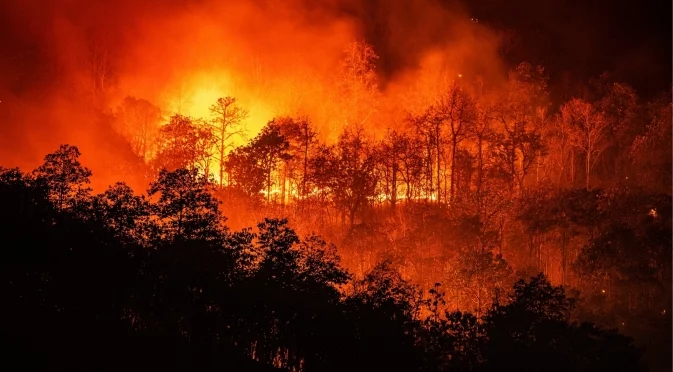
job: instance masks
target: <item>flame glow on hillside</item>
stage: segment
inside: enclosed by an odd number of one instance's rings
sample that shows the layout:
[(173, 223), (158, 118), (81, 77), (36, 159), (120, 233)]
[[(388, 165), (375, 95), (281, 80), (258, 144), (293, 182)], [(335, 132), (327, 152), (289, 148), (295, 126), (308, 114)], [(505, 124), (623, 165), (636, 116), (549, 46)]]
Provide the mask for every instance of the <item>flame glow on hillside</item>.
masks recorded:
[[(235, 1), (231, 2), (199, 1), (188, 5), (176, 0), (166, 3), (123, 1), (112, 3), (93, 3), (81, 1), (58, 1), (45, 8), (40, 0), (29, 0), (14, 8), (16, 19), (31, 19), (31, 31), (46, 46), (52, 68), (58, 72), (52, 84), (36, 87), (44, 102), (25, 104), (13, 118), (27, 145), (18, 150), (31, 153), (14, 157), (20, 166), (31, 167), (39, 162), (40, 156), (63, 143), (76, 143), (86, 155), (85, 162), (91, 168), (103, 187), (116, 178), (108, 163), (123, 155), (124, 144), (114, 144), (98, 124), (72, 126), (73, 121), (93, 123), (100, 120), (94, 110), (115, 114), (121, 102), (128, 96), (146, 100), (161, 109), (164, 123), (175, 113), (196, 118), (209, 118), (209, 107), (220, 97), (231, 96), (250, 113), (245, 123), (247, 138), (253, 138), (267, 122), (278, 116), (307, 116), (323, 140), (333, 141), (347, 123), (359, 120), (372, 135), (379, 136), (427, 101), (447, 79), (455, 79), (459, 73), (495, 82), (505, 77), (498, 53), (499, 38), (486, 27), (474, 22), (460, 8), (449, 9), (434, 0), (415, 2), (412, 8), (393, 2), (382, 4), (370, 20), (362, 18), (364, 4), (342, 0), (317, 5), (300, 0), (281, 2)], [(353, 89), (348, 80), (358, 80), (343, 71), (345, 52), (353, 42), (371, 44), (376, 55), (372, 91)], [(365, 32), (378, 24), (379, 36), (373, 38)], [(25, 66), (17, 65), (17, 77)], [(110, 143), (101, 147), (101, 137)], [(246, 139), (238, 138), (236, 144), (244, 144)], [(41, 128), (28, 132), (19, 128)]]
[[(212, 114), (210, 108), (219, 98), (228, 96), (237, 97), (241, 105), (249, 111), (249, 115), (245, 122), (247, 134), (253, 136), (276, 114), (282, 112), (281, 108), (271, 106), (262, 99), (255, 99), (247, 95), (245, 90), (237, 87), (227, 73), (221, 72), (202, 72), (188, 76), (180, 81), (176, 87), (169, 88), (161, 94), (160, 99), (165, 116), (179, 114), (195, 118), (210, 118)], [(243, 144), (243, 138), (237, 138), (237, 145)]]

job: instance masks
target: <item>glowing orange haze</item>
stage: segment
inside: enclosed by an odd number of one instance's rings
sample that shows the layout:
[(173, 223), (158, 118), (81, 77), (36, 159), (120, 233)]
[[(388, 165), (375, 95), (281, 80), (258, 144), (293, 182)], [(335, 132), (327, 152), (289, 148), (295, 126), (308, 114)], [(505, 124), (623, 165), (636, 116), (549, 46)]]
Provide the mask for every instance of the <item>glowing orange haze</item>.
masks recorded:
[[(432, 101), (438, 92), (453, 80), (477, 75), (492, 82), (504, 76), (497, 52), (497, 38), (486, 28), (472, 22), (460, 12), (444, 10), (433, 0), (414, 2), (413, 10), (390, 3), (391, 21), (388, 44), (398, 48), (424, 42), (419, 36), (440, 39), (425, 47), (422, 54), (414, 57), (418, 64), (380, 80), (381, 94), (374, 102), (361, 97), (344, 97), (339, 90), (337, 73), (344, 51), (351, 42), (362, 40), (362, 22), (356, 19), (307, 9), (298, 0), (264, 5), (251, 1), (206, 2), (169, 10), (147, 6), (140, 10), (133, 3), (121, 2), (118, 9), (110, 5), (80, 11), (79, 18), (69, 15), (52, 19), (54, 43), (60, 64), (64, 65), (75, 91), (87, 93), (96, 75), (91, 73), (91, 44), (99, 45), (98, 54), (105, 57), (104, 63), (108, 68), (102, 95), (107, 109), (113, 112), (126, 95), (146, 99), (161, 108), (165, 118), (175, 113), (197, 117), (208, 117), (210, 107), (218, 97), (233, 96), (251, 114), (246, 124), (249, 137), (253, 137), (272, 117), (304, 115), (309, 116), (324, 140), (333, 139), (347, 122), (348, 115), (361, 109), (372, 111), (365, 123), (371, 134), (379, 136), (385, 128), (397, 126), (407, 111), (415, 111)], [(81, 147), (86, 164), (91, 167), (101, 186), (120, 179), (126, 180), (124, 175), (105, 174), (106, 163), (101, 159), (111, 155), (101, 152), (99, 140), (79, 123), (87, 122), (86, 114), (73, 115), (71, 109), (59, 99), (44, 109), (52, 121), (61, 123), (60, 129), (50, 128), (51, 133), (37, 138), (31, 133), (32, 143), (41, 155), (56, 148), (59, 142), (70, 142)], [(86, 40), (83, 20), (118, 17), (120, 22), (108, 21), (100, 37)], [(405, 55), (406, 50), (394, 50), (394, 55)], [(75, 11), (71, 0), (68, 12)]]
[(241, 3), (223, 7), (212, 5), (164, 19), (158, 19), (146, 22), (136, 41), (122, 61), (120, 86), (113, 98), (118, 102), (128, 95), (147, 99), (161, 107), (167, 115), (177, 112), (195, 117), (209, 117), (209, 108), (218, 97), (233, 96), (250, 112), (247, 128), (250, 136), (254, 136), (264, 124), (277, 115), (318, 114), (315, 104), (323, 105), (325, 79), (338, 64), (341, 51), (354, 36), (352, 28), (346, 21), (334, 20), (327, 24), (312, 26), (283, 15), (282, 9), (262, 11), (254, 6)]
[[(330, 138), (344, 123), (339, 112), (352, 108), (339, 107), (340, 94), (336, 86), (337, 73), (344, 50), (350, 42), (360, 40), (360, 33), (353, 19), (332, 17), (310, 18), (301, 8), (284, 1), (284, 6), (258, 7), (246, 1), (223, 5), (209, 4), (165, 18), (143, 21), (142, 28), (121, 62), (119, 87), (111, 100), (112, 106), (128, 95), (147, 99), (161, 107), (167, 115), (177, 112), (195, 117), (208, 117), (210, 107), (218, 97), (235, 96), (251, 114), (247, 123), (248, 135), (253, 136), (275, 115), (308, 115), (326, 138)], [(455, 34), (460, 28), (461, 38), (448, 45), (430, 51), (421, 60), (420, 68), (400, 74), (387, 84), (378, 110), (367, 125), (379, 128), (395, 125), (390, 120), (391, 111), (408, 110), (410, 104), (418, 105), (429, 99), (416, 94), (440, 83), (440, 73), (446, 78), (454, 78), (467, 67), (476, 56), (494, 66), (491, 71), (481, 71), (495, 76), (500, 67), (497, 61), (493, 39), (486, 30), (462, 18), (446, 28), (447, 33)], [(413, 93), (416, 99), (410, 100)]]

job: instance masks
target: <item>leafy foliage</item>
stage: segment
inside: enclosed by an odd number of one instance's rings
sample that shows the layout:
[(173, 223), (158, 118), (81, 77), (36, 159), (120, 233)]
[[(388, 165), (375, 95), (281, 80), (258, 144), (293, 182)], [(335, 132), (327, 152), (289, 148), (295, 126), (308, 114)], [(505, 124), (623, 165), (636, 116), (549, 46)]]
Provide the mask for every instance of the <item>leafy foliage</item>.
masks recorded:
[(75, 147), (67, 145), (61, 145), (57, 151), (46, 156), (44, 164), (37, 168), (33, 173), (38, 182), (44, 182), (49, 191), (50, 198), (58, 209), (70, 208), (75, 206), (90, 190), (86, 185), (90, 183), (91, 171), (81, 165), (79, 161), (80, 151)]
[[(482, 319), (468, 313), (440, 312), (445, 300), (436, 285), (428, 301), (385, 260), (359, 280), (342, 268), (334, 247), (313, 234), (301, 239), (286, 220), (267, 218), (254, 229), (230, 232), (210, 191), (215, 186), (193, 169), (162, 170), (146, 196), (138, 196), (125, 184), (115, 184), (102, 194), (92, 196), (81, 186), (89, 173), (79, 168), (77, 148), (66, 146), (46, 158), (46, 164), (30, 175), (15, 169), (0, 169), (1, 234), (7, 239), (0, 283), (7, 304), (0, 312), (4, 319), (12, 319), (3, 328), (3, 356), (7, 363), (19, 363), (30, 369), (54, 368), (116, 370), (125, 368), (203, 370), (278, 370), (325, 371), (391, 369), (418, 371), (521, 369), (568, 370), (637, 370), (640, 356), (627, 337), (589, 324), (576, 325), (568, 320), (575, 301), (566, 296), (563, 288), (552, 286), (542, 275), (517, 282), (504, 304), (497, 301)], [(60, 205), (64, 201), (82, 207), (73, 211)], [(424, 306), (430, 315), (422, 320)]]
[(161, 127), (159, 131), (158, 150), (153, 162), (154, 166), (157, 171), (161, 169), (175, 170), (181, 168), (188, 168), (193, 169), (200, 168), (204, 173), (209, 174), (209, 161), (214, 140), (213, 134), (211, 128), (207, 126), (195, 123), (190, 117), (181, 116), (176, 114), (170, 118), (169, 122)]

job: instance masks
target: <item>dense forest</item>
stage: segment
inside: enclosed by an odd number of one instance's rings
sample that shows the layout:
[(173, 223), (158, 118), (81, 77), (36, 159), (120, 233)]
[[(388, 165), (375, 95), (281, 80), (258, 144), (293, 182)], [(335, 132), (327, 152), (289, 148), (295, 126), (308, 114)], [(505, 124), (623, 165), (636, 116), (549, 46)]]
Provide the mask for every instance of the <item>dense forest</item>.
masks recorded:
[(649, 349), (669, 350), (670, 336), (668, 330), (671, 296), (671, 102), (667, 94), (643, 102), (629, 85), (612, 81), (605, 74), (578, 88), (576, 95), (555, 108), (549, 104), (544, 69), (524, 63), (512, 70), (504, 87), (490, 91), (489, 87), (451, 78), (426, 107), (401, 113), (397, 125), (384, 130), (365, 120), (376, 107), (377, 87), (373, 71), (376, 54), (365, 44), (353, 44), (339, 74), (345, 94), (360, 102), (345, 101), (358, 110), (343, 110), (344, 130), (337, 136), (324, 138), (324, 123), (319, 131), (308, 117), (282, 117), (274, 119), (244, 145), (234, 146), (233, 138), (244, 135), (242, 123), (248, 113), (233, 97), (220, 98), (211, 106), (211, 117), (197, 119), (174, 114), (163, 126), (159, 109), (143, 99), (126, 98), (113, 121), (126, 135), (146, 174), (185, 168), (210, 176), (215, 195), (229, 212), (231, 225), (241, 229), (267, 217), (286, 218), (301, 235), (316, 232), (337, 245), (345, 267), (358, 278), (362, 278), (379, 263), (387, 260), (405, 278), (427, 292), (439, 281), (448, 293), (446, 308), (485, 314), (497, 292), (510, 287), (519, 278), (542, 273), (551, 281), (580, 292), (579, 310), (583, 318), (621, 329), (647, 343)]
[[(671, 103), (663, 97), (643, 103), (627, 85), (597, 79), (552, 114), (547, 111), (543, 70), (524, 63), (510, 73), (505, 96), (476, 92), (454, 81), (428, 108), (405, 114), (403, 123), (378, 139), (363, 124), (348, 125), (336, 140), (322, 139), (308, 117), (275, 117), (245, 145), (233, 146), (233, 138), (246, 135), (242, 123), (248, 113), (232, 96), (214, 101), (209, 118), (193, 118), (176, 114), (163, 123), (160, 109), (145, 100), (128, 97), (110, 120), (138, 160), (115, 165), (146, 178), (150, 188), (142, 194), (119, 182), (98, 195), (88, 187), (92, 172), (80, 163), (78, 147), (63, 145), (32, 172), (4, 168), (0, 173), (1, 223), (8, 258), (3, 263), (3, 290), (10, 305), (4, 308), (7, 359), (29, 368), (103, 369), (134, 368), (215, 369), (234, 366), (241, 369), (326, 370), (632, 370), (669, 368), (671, 344)], [(362, 49), (359, 62), (367, 67), (371, 49)], [(228, 222), (221, 209), (233, 216)]]
[(100, 2), (27, 0), (20, 4), (0, 4), (0, 223), (5, 257), (1, 265), (3, 359), (12, 370), (142, 370), (411, 371), (671, 371), (673, 109), (670, 68), (670, 19), (663, 23), (660, 6), (646, 2), (636, 7), (620, 1), (569, 2), (416, 0), (248, 1), (173, 0)]
[[(255, 229), (229, 230), (212, 191), (215, 185), (191, 169), (162, 170), (142, 197), (121, 182), (94, 196), (88, 187), (91, 172), (80, 164), (78, 148), (64, 144), (31, 173), (6, 168), (0, 171), (1, 230), (6, 243), (2, 268), (3, 318), (3, 363), (16, 369), (85, 370), (151, 369), (212, 370), (220, 369), (309, 371), (374, 370), (432, 371), (461, 370), (633, 371), (643, 369), (639, 352), (630, 338), (592, 323), (573, 321), (578, 299), (560, 287), (551, 285), (542, 274), (516, 281), (479, 314), (446, 310), (445, 288), (438, 283), (425, 295), (402, 277), (389, 260), (375, 265), (362, 279), (356, 279), (341, 266), (335, 248), (316, 235), (299, 237), (284, 219), (264, 219)], [(657, 230), (662, 228), (655, 219), (641, 221), (641, 229)], [(616, 234), (638, 240), (625, 224)]]

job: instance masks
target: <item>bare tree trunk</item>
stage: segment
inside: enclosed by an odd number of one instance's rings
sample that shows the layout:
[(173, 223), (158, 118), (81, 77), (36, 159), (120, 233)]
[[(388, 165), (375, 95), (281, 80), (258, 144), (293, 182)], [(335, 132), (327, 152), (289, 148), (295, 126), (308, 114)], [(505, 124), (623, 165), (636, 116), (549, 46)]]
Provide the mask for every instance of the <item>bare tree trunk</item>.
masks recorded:
[(478, 162), (477, 185), (477, 194), (478, 214), (481, 220), (482, 208), (482, 203), (483, 171), (483, 142), (481, 138), (478, 138)]
[(441, 172), (440, 174), (441, 166), (441, 152), (440, 147), (441, 149), (439, 134), (439, 130), (437, 130), (436, 133), (436, 140), (437, 142), (436, 147), (437, 151), (436, 158), (436, 164), (437, 170), (436, 168), (437, 182), (437, 205), (441, 204)]
[[(446, 165), (445, 166), (445, 168), (443, 180), (443, 187), (444, 185), (443, 192), (443, 199), (446, 203), (449, 199), (449, 189), (448, 191), (447, 185), (449, 184), (447, 172)], [(445, 160), (445, 164), (446, 164), (449, 162)]]
[(541, 155), (540, 151), (538, 151), (536, 157), (536, 186), (540, 187), (539, 186), (540, 182), (540, 159)]
[(587, 151), (586, 158), (586, 166), (585, 164), (586, 172), (586, 188), (588, 189), (590, 185), (590, 170), (591, 152), (589, 151)]
[(271, 197), (271, 170), (269, 170), (267, 174), (267, 203), (270, 203)]
[(391, 182), (391, 206), (393, 210), (396, 208), (397, 200), (397, 166), (395, 158), (393, 158)]
[(406, 172), (406, 176), (407, 176), (405, 181), (406, 187), (406, 203), (410, 203), (411, 201), (412, 196), (411, 187), (410, 175), (408, 169)]
[(227, 113), (225, 107), (222, 114), (222, 121), (220, 129), (220, 133), (219, 154), (220, 158), (219, 159), (219, 173), (220, 179), (219, 184), (220, 188), (223, 188), (223, 181), (225, 162), (224, 158), (226, 145), (225, 140), (226, 131), (226, 127)]
[(427, 203), (431, 199), (431, 195), (434, 187), (433, 184), (433, 169), (432, 150), (430, 141), (428, 141), (427, 152), (427, 171), (426, 175), (427, 179), (426, 186), (426, 196), (425, 198)]
[(571, 153), (571, 167), (570, 171), (571, 181), (571, 186), (574, 186), (575, 172), (575, 155), (573, 150)]
[(223, 183), (225, 163), (224, 158), (224, 145), (222, 140), (221, 142), (219, 152), (220, 159), (219, 160), (219, 184), (220, 188), (223, 188)]
[(283, 166), (283, 172), (281, 190), (281, 207), (284, 208), (286, 203), (286, 184), (287, 174), (287, 170), (285, 166)]
[(450, 203), (453, 204), (455, 200), (455, 176), (456, 160), (456, 156), (457, 142), (455, 139), (455, 135), (452, 141), (452, 147), (451, 152), (452, 150), (451, 159), (451, 165), (450, 188)]
[(308, 174), (307, 175), (308, 169), (308, 156), (309, 142), (309, 138), (308, 133), (305, 133), (304, 151), (303, 168), (303, 172), (302, 187), (301, 196), (303, 200), (305, 198), (307, 194), (306, 185)]
[(558, 180), (558, 184), (557, 188), (560, 188), (562, 184), (566, 171), (566, 156), (565, 145), (562, 144), (561, 149), (561, 153), (560, 170)]

